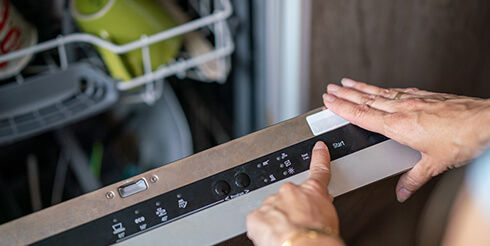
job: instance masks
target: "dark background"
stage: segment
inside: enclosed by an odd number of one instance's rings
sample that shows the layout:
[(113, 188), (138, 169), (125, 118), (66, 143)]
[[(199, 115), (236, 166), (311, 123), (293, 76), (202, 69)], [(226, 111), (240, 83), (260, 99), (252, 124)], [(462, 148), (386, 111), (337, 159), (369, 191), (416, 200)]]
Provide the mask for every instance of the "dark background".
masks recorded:
[(369, 82), (385, 87), (419, 87), (427, 90), (440, 91), (488, 98), (490, 94), (490, 1), (483, 0), (352, 0), (312, 0), (311, 78), (310, 93), (310, 106), (315, 107), (321, 105), (320, 96), (326, 88), (327, 83), (340, 81), (342, 77), (349, 77), (357, 80)]

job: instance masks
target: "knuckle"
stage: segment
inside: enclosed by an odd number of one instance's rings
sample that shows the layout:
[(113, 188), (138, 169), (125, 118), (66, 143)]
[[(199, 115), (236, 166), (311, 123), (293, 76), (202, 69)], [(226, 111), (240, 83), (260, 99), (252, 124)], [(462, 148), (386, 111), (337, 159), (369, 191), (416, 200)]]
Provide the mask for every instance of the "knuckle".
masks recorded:
[(269, 203), (275, 200), (276, 199), (276, 195), (271, 195), (267, 197), (264, 201), (264, 203)]
[(257, 214), (256, 210), (255, 210), (251, 212), (246, 216), (246, 219), (247, 223), (251, 223), (256, 220)]
[(378, 96), (374, 95), (366, 95), (364, 96), (363, 96), (361, 100), (361, 104), (369, 105), (370, 106), (374, 104), (374, 103), (378, 98)]
[(359, 104), (354, 107), (353, 112), (354, 117), (358, 120), (361, 119), (363, 119), (368, 112), (369, 112), (370, 108), (368, 105), (364, 104)]
[(282, 184), (279, 190), (280, 193), (286, 193), (290, 192), (297, 186), (290, 182), (289, 182)]
[(393, 89), (384, 89), (381, 91), (381, 95), (388, 98), (392, 98), (393, 96), (394, 95), (398, 92)]
[(317, 180), (313, 179), (309, 179), (311, 180), (306, 181), (307, 186), (308, 186), (312, 189), (318, 191), (320, 191), (324, 189), (325, 188), (321, 182)]
[(313, 171), (311, 172), (319, 173), (323, 173), (330, 174), (330, 170), (327, 166), (328, 163), (320, 162), (316, 162), (315, 165), (310, 168), (310, 172)]
[(419, 98), (411, 98), (409, 99), (405, 99), (407, 100), (400, 101), (400, 103), (404, 108), (413, 109), (419, 108), (424, 106), (425, 105), (425, 101), (423, 99)]
[(415, 191), (420, 185), (416, 178), (412, 177), (411, 175), (407, 175), (404, 180), (404, 187), (409, 190), (411, 191)]
[(418, 165), (423, 165), (421, 167), (423, 171), (423, 175), (427, 178), (428, 177), (434, 177), (438, 175), (445, 170), (443, 166), (442, 165), (440, 169), (437, 165), (432, 165), (428, 162), (423, 162), (425, 163), (421, 163)]
[(408, 93), (416, 93), (420, 91), (421, 90), (415, 87), (409, 87), (411, 88), (406, 88), (404, 91)]

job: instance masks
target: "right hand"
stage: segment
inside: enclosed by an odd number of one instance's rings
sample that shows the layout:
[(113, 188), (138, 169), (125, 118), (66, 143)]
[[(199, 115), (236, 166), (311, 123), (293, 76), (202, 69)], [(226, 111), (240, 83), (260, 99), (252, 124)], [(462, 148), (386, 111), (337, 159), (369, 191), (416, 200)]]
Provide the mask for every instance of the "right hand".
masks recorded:
[(290, 183), (286, 183), (281, 186), (278, 193), (270, 196), (264, 201), (262, 206), (251, 212), (247, 217), (247, 235), (253, 241), (255, 245), (281, 245), (296, 234), (308, 228), (325, 229), (329, 228), (333, 235), (322, 235), (315, 239), (301, 238), (295, 241), (294, 245), (344, 245), (337, 235), (339, 228), (338, 216), (332, 202), (333, 198), (328, 191), (328, 186), (331, 177), (330, 166), (330, 156), (326, 145), (322, 142), (317, 142), (312, 151), (309, 177), (301, 185), (297, 185)]
[[(327, 93), (323, 97), (324, 104), (328, 109), (354, 124), (371, 131), (377, 132), (419, 151), (422, 155), (421, 160), (409, 171), (400, 177), (396, 189), (397, 197), (400, 202), (404, 201), (431, 178), (443, 172), (448, 169), (466, 164), (484, 150), (488, 146), (490, 139), (490, 100), (439, 93), (425, 91), (413, 88), (405, 89), (384, 89), (364, 83), (348, 79), (342, 79), (342, 87), (332, 84), (328, 86)], [(397, 94), (402, 96), (395, 99)]]

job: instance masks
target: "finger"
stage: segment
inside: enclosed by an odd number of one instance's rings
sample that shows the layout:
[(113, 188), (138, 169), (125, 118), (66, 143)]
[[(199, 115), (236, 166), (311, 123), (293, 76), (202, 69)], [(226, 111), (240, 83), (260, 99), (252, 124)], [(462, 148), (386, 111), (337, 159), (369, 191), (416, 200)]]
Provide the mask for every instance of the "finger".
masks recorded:
[(413, 168), (401, 176), (397, 184), (396, 188), (396, 192), (397, 198), (399, 202), (403, 202), (407, 200), (410, 196), (424, 184), (432, 178), (432, 174), (428, 171), (431, 164), (427, 158), (423, 157)]
[(394, 88), (393, 90), (402, 92), (406, 93), (410, 95), (424, 96), (436, 94), (438, 93), (432, 92), (431, 92), (423, 90), (416, 88)]
[(265, 204), (263, 205), (257, 209), (257, 211), (262, 213), (266, 213), (270, 211), (275, 209), (275, 207), (271, 204)]
[(369, 94), (376, 95), (384, 97), (388, 99), (394, 99), (399, 92), (405, 93), (398, 98), (402, 99), (409, 98), (414, 96), (418, 96), (431, 95), (435, 93), (426, 91), (415, 88), (402, 88), (388, 89), (382, 88), (362, 82), (355, 81), (351, 79), (345, 78), (340, 81), (344, 87), (354, 88), (355, 89)]
[(358, 104), (365, 104), (371, 107), (384, 111), (388, 112), (392, 112), (396, 111), (394, 104), (395, 101), (378, 95), (369, 94), (364, 92), (359, 91), (355, 89), (347, 87), (341, 87), (334, 84), (329, 84), (327, 88), (328, 93), (355, 103)]
[(381, 88), (376, 86), (361, 82), (358, 82), (351, 79), (345, 78), (341, 80), (341, 84), (346, 87), (353, 88), (359, 91), (370, 94), (382, 96), (389, 99), (393, 99), (398, 92), (394, 90), (387, 89)]
[(364, 104), (356, 104), (330, 94), (326, 94), (323, 98), (324, 103), (327, 108), (336, 114), (354, 124), (368, 130), (376, 132), (385, 135), (384, 126), (384, 117), (390, 114), (389, 113), (376, 109)]
[(263, 203), (264, 205), (267, 204), (271, 204), (276, 202), (278, 198), (277, 195), (271, 195), (269, 196), (265, 199)]
[(313, 186), (311, 187), (320, 191), (327, 191), (330, 180), (331, 175), (330, 166), (330, 155), (327, 147), (324, 142), (318, 141), (313, 147), (308, 179), (303, 183), (309, 186)]
[(255, 243), (259, 243), (257, 241), (257, 235), (260, 235), (261, 220), (261, 216), (260, 216), (258, 211), (255, 210), (253, 211), (247, 215), (246, 220), (247, 233), (247, 237)]

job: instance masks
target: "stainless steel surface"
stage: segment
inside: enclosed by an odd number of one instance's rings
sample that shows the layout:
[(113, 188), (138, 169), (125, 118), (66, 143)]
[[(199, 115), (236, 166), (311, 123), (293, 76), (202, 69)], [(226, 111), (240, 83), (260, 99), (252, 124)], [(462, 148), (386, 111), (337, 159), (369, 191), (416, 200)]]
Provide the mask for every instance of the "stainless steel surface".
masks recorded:
[[(292, 119), (199, 153), (134, 177), (108, 186), (98, 190), (24, 217), (0, 226), (0, 237), (6, 245), (22, 245), (29, 244), (117, 211), (160, 194), (167, 192), (281, 149), (313, 137), (304, 115)], [(263, 198), (277, 190), (278, 184), (265, 187), (244, 196), (203, 211), (143, 234), (140, 239), (136, 238), (128, 240), (125, 244), (163, 244), (162, 235), (167, 235), (165, 243), (169, 245), (197, 242), (201, 245), (220, 241), (244, 231), (245, 214), (260, 204)], [(419, 153), (390, 140), (346, 156), (333, 162), (331, 190), (332, 194), (337, 195), (410, 168), (420, 157)], [(106, 194), (117, 190), (121, 185), (144, 178), (148, 181), (154, 174), (160, 178), (157, 183), (147, 183), (149, 189), (124, 198), (117, 196), (107, 200)], [(307, 172), (291, 177), (290, 181), (301, 182), (307, 176)], [(211, 228), (215, 228), (211, 233)]]
[[(209, 245), (215, 244), (238, 235), (246, 231), (246, 215), (254, 209), (261, 205), (263, 200), (269, 195), (276, 193), (281, 185), (286, 182), (292, 182), (298, 184), (304, 181), (308, 175), (308, 171), (299, 174), (257, 190), (251, 192), (229, 201), (209, 208), (166, 225), (121, 242), (119, 245)], [(339, 159), (332, 162), (332, 178), (329, 188), (331, 195), (337, 196), (376, 181), (402, 172), (412, 167), (421, 158), (419, 153), (392, 140), (388, 140)]]
[[(220, 172), (291, 145), (313, 137), (305, 119), (306, 114), (296, 118), (283, 122), (215, 147), (142, 174), (116, 183), (18, 219), (0, 226), (0, 237), (5, 245), (25, 245), (61, 232), (135, 204), (142, 201)], [(117, 188), (128, 182), (144, 178), (148, 181), (154, 174), (160, 178), (157, 183), (148, 183), (148, 190), (123, 198), (117, 195), (111, 199), (105, 198), (108, 192), (117, 192)]]

